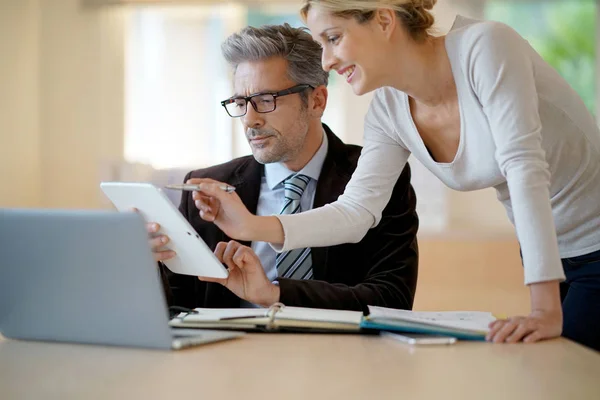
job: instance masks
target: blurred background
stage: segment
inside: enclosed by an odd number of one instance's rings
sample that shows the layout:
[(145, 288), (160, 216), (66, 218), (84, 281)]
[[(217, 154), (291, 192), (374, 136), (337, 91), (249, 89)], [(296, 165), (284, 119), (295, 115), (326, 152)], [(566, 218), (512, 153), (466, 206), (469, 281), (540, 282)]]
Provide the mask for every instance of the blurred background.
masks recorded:
[[(228, 117), (218, 102), (232, 95), (231, 73), (220, 54), (220, 44), (228, 35), (247, 25), (286, 23), (302, 26), (298, 13), (302, 1), (96, 0), (0, 0), (0, 207), (75, 208), (111, 208), (97, 186), (102, 180), (147, 181), (160, 185), (181, 181), (187, 171), (226, 161), (250, 153), (239, 122)], [(421, 268), (416, 309), (479, 309), (505, 313), (527, 312), (528, 300), (514, 232), (493, 189), (467, 193), (448, 190), (413, 158), (411, 162), (420, 218)], [(501, 21), (515, 28), (578, 91), (594, 116), (600, 112), (600, 60), (599, 2), (592, 0), (439, 0), (434, 10), (437, 35), (448, 31), (456, 15)], [(330, 98), (324, 121), (346, 142), (362, 144), (363, 118), (372, 96), (356, 97), (342, 79), (331, 75)]]

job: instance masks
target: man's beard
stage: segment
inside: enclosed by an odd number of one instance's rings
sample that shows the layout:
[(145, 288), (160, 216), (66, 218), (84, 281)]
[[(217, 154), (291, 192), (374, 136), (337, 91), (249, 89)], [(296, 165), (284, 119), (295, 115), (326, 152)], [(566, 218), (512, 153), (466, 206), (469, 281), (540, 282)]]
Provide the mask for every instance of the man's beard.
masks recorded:
[[(268, 129), (259, 129), (249, 128), (246, 132), (246, 137), (250, 144), (255, 158), (259, 163), (264, 164), (280, 162), (283, 162), (287, 160), (289, 150), (286, 143), (283, 139), (283, 136), (274, 130)], [(258, 137), (264, 137), (271, 137), (269, 145), (264, 147), (251, 144), (251, 139)]]
[(248, 128), (245, 134), (250, 145), (250, 140), (257, 137), (270, 137), (268, 146), (262, 147), (251, 145), (252, 151), (255, 159), (262, 164), (287, 162), (297, 157), (302, 151), (308, 130), (308, 119), (306, 115), (306, 110), (303, 111), (294, 124), (288, 127), (289, 131), (285, 134), (274, 129), (262, 129)]
[(246, 135), (247, 140), (250, 140), (256, 137), (265, 136), (277, 136), (278, 132), (274, 130), (270, 129), (260, 129), (248, 128), (245, 135)]

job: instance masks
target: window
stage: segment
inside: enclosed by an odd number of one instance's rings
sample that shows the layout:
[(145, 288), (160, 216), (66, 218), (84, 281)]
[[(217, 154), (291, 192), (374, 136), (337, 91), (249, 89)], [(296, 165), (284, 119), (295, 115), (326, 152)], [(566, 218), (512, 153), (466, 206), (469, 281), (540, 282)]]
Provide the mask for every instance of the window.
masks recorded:
[(596, 30), (597, 2), (593, 0), (529, 1), (517, 1), (493, 0), (486, 3), (485, 12), (485, 19), (501, 21), (512, 27), (525, 37), (541, 56), (559, 72), (580, 95), (591, 112), (595, 115), (596, 107), (595, 72), (596, 68)]
[(231, 121), (224, 113), (219, 101), (230, 95), (230, 81), (227, 67), (220, 53), (221, 38), (226, 37), (228, 26), (241, 16), (240, 10), (233, 6), (212, 7), (199, 6), (170, 8), (152, 7), (137, 9), (130, 15), (127, 51), (125, 158), (127, 162), (149, 164), (156, 168), (199, 167), (217, 163), (232, 157)]

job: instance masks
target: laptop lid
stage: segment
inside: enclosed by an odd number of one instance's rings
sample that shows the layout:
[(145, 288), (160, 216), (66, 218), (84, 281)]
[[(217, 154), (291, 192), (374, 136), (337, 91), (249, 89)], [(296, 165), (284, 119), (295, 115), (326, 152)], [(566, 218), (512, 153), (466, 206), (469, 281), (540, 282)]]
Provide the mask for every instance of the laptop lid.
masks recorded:
[(130, 346), (161, 349), (171, 349), (172, 338), (168, 324), (168, 312), (157, 266), (152, 257), (143, 220), (138, 214), (101, 211), (78, 211), (1, 209), (0, 215), (0, 333), (9, 338)]

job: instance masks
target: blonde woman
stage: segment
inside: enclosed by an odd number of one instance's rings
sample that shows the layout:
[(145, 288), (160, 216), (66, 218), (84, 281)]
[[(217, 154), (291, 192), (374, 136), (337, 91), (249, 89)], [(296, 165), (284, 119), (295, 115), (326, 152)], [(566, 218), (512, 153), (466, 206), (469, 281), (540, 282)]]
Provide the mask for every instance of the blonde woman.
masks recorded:
[(301, 12), (314, 37), (323, 47), (322, 63), (324, 69), (342, 75), (358, 96), (375, 90), (375, 96), (365, 120), (364, 147), (357, 167), (343, 195), (335, 203), (296, 215), (257, 217), (249, 213), (235, 195), (222, 192), (208, 181), (200, 181), (204, 194), (194, 193), (202, 219), (215, 222), (229, 237), (270, 242), (278, 250), (323, 246), (359, 241), (369, 229), (377, 225), (394, 185), (411, 153), (449, 187), (463, 191), (494, 187), (515, 228), (521, 246), (525, 277), (531, 296), (531, 314), (499, 320), (492, 324), (487, 340), (498, 342), (531, 342), (563, 335), (593, 348), (600, 349), (600, 133), (593, 118), (578, 95), (514, 30), (500, 23), (471, 20), (459, 17), (447, 36), (435, 37), (429, 33), (434, 21), (430, 11), (436, 0), (307, 0)]

